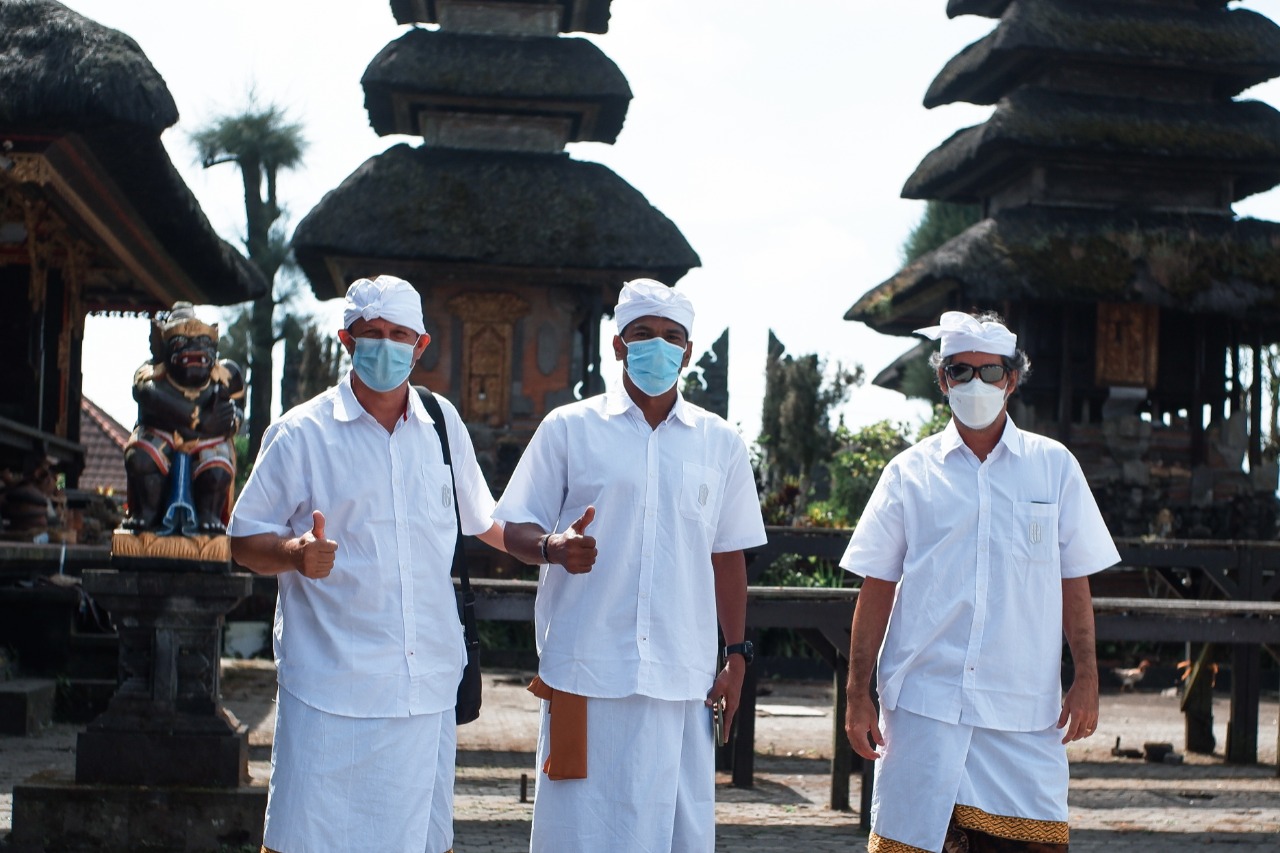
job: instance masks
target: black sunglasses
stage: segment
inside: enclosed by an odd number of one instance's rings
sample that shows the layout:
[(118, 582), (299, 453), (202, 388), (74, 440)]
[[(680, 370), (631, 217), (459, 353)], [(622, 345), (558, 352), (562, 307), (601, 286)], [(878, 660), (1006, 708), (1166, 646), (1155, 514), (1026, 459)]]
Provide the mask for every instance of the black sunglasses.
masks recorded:
[(955, 383), (966, 383), (972, 380), (976, 372), (983, 382), (993, 384), (1001, 381), (1005, 377), (1007, 370), (1003, 364), (988, 364), (980, 367), (962, 363), (951, 363), (944, 368), (945, 374)]

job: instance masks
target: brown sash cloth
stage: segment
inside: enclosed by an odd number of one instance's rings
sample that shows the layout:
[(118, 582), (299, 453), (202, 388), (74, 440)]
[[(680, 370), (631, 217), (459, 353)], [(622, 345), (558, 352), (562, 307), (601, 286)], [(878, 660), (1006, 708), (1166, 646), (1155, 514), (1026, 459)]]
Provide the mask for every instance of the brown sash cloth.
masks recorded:
[(553, 781), (587, 778), (587, 697), (552, 689), (536, 675), (527, 689), (537, 697), (549, 702), (548, 712), (550, 716), (550, 745), (542, 770)]

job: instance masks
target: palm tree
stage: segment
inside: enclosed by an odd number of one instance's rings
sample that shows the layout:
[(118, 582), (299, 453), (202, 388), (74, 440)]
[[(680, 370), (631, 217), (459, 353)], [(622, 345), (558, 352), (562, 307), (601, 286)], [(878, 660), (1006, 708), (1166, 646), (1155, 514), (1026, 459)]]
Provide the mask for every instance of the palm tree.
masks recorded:
[[(288, 257), (288, 243), (280, 220), (285, 211), (278, 204), (277, 177), (278, 171), (294, 168), (300, 163), (305, 146), (301, 125), (289, 121), (283, 109), (275, 105), (259, 107), (252, 95), (244, 112), (215, 118), (191, 136), (204, 168), (232, 161), (239, 165), (243, 183), (247, 227), (244, 242), (249, 258), (269, 282), (274, 282), (277, 273)], [(252, 304), (249, 337), (249, 458), (256, 458), (262, 436), (270, 421), (273, 392), (272, 350), (276, 337), (273, 319), (276, 300), (274, 288)]]

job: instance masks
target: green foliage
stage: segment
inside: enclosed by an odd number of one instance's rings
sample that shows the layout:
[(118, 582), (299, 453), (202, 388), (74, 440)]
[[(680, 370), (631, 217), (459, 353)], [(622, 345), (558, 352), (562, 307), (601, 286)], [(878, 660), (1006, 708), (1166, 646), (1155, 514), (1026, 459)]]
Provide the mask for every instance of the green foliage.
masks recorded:
[(249, 441), (247, 435), (238, 434), (232, 438), (236, 459), (236, 473), (234, 487), (235, 497), (238, 498), (251, 471), (255, 460), (249, 453)]
[(920, 349), (921, 355), (909, 361), (903, 366), (899, 389), (907, 398), (925, 400), (936, 404), (944, 401), (938, 384), (936, 370), (929, 365), (929, 356), (933, 350), (933, 345)]
[(284, 412), (337, 384), (346, 353), (336, 337), (321, 331), (315, 320), (300, 321), (291, 317), (286, 320), (284, 337), (286, 344), (281, 383), (281, 405)]
[(476, 620), (477, 629), (482, 649), (501, 650), (534, 651), (536, 647), (533, 622), (520, 621)]
[(917, 442), (942, 431), (951, 420), (951, 411), (948, 404), (939, 402), (934, 405), (929, 420), (925, 421), (918, 430), (916, 438)]
[(865, 373), (860, 365), (849, 371), (838, 363), (830, 373), (826, 363), (815, 354), (794, 357), (786, 354), (783, 345), (770, 333), (765, 392), (762, 408), (761, 434), (758, 440), (766, 504), (779, 511), (786, 506), (792, 507), (791, 518), (774, 517), (777, 523), (787, 524), (804, 515), (816, 466), (829, 457), (835, 445), (831, 412), (848, 398), (851, 388), (862, 383)]
[(893, 457), (909, 446), (907, 426), (884, 420), (852, 433), (842, 425), (835, 436), (839, 446), (832, 464), (832, 487), (830, 499), (817, 507), (832, 522), (832, 526), (850, 527), (854, 525), (865, 507), (884, 468)]
[(775, 488), (762, 491), (761, 508), (765, 524), (771, 526), (789, 526), (793, 524), (801, 502), (801, 484), (796, 477), (785, 477), (781, 483)]
[(846, 574), (835, 562), (816, 557), (785, 554), (780, 556), (753, 582), (757, 585), (768, 586), (817, 588), (841, 588)]
[(976, 205), (967, 205), (931, 200), (927, 204), (923, 215), (904, 243), (902, 250), (904, 264), (909, 264), (925, 254), (936, 249), (981, 219), (981, 208)]

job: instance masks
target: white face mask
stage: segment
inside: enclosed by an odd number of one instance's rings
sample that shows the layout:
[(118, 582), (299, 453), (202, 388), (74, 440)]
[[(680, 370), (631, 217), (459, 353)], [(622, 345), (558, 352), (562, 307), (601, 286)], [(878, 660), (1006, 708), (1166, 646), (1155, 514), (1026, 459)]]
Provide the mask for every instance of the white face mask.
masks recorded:
[(948, 400), (954, 415), (960, 422), (970, 429), (981, 430), (992, 424), (1003, 410), (1006, 398), (1004, 389), (992, 384), (986, 383), (976, 376), (971, 381), (950, 387)]

